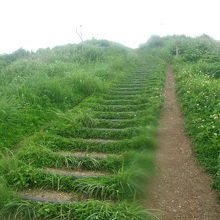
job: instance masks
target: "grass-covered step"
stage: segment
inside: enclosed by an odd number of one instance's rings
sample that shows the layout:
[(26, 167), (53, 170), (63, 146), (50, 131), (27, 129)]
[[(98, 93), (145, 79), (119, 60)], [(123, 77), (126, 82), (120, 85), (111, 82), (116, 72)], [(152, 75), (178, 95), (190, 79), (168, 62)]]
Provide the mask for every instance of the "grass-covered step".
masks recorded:
[(111, 122), (115, 123), (129, 120), (127, 119), (113, 119), (109, 118), (111, 119), (106, 118), (106, 119), (99, 118), (95, 118), (96, 122), (94, 123), (99, 122), (97, 123), (101, 122), (105, 122), (103, 123), (107, 122)]
[(98, 102), (99, 104), (112, 105), (131, 105), (146, 104), (148, 102), (148, 98), (139, 98), (138, 100), (134, 99), (127, 99), (129, 98), (119, 99), (121, 98), (117, 99), (113, 98), (114, 99), (107, 99), (109, 100), (103, 99), (99, 99)]
[(91, 171), (81, 170), (79, 169), (75, 170), (62, 168), (44, 168), (43, 171), (44, 172), (59, 175), (67, 176), (75, 178), (93, 177), (95, 178), (96, 177), (109, 175), (110, 174), (106, 172), (96, 171)]
[(71, 204), (82, 201), (85, 201), (86, 199), (85, 195), (74, 192), (69, 193), (67, 192), (57, 191), (53, 190), (37, 189), (28, 189), (17, 193), (19, 194), (18, 195), (21, 199), (26, 200), (39, 202), (58, 203), (71, 203)]
[(129, 85), (119, 85), (119, 86), (112, 88), (111, 92), (112, 91), (143, 91), (147, 89), (147, 86), (145, 85), (139, 85), (135, 86)]
[(92, 104), (91, 103), (90, 108), (96, 111), (109, 112), (132, 112), (140, 110), (142, 110), (146, 109), (147, 105), (148, 104), (141, 104), (125, 105), (114, 104), (103, 105), (99, 104), (99, 105)]
[(24, 163), (29, 164), (34, 167), (42, 168), (46, 167), (51, 168), (79, 169), (84, 170), (106, 171), (111, 172), (119, 170), (123, 166), (124, 160), (122, 154), (111, 154), (96, 152), (88, 152), (86, 151), (82, 152), (66, 151), (68, 150), (58, 151), (53, 151), (49, 148), (44, 146), (29, 146), (22, 149), (16, 157), (18, 159)]
[(134, 74), (130, 74), (125, 77), (126, 78), (145, 78), (147, 75), (147, 73), (143, 74), (136, 73)]
[(139, 95), (138, 94), (138, 99), (136, 95), (135, 94), (135, 99), (131, 99), (133, 98), (131, 96), (125, 97), (124, 95), (120, 96), (112, 95), (104, 95), (97, 98), (89, 98), (86, 103), (81, 104), (81, 106), (86, 107), (84, 108), (89, 108), (90, 106), (90, 104), (95, 105), (95, 104), (98, 105), (102, 104), (103, 105), (112, 105), (116, 104), (123, 105), (129, 105), (144, 104), (148, 102), (148, 95), (145, 95), (146, 93), (145, 91), (144, 95)]
[(64, 151), (79, 152), (77, 151), (84, 152), (99, 152), (110, 153), (114, 153), (114, 151), (112, 152), (107, 149), (111, 149), (116, 148), (115, 145), (118, 146), (118, 142), (122, 142), (120, 141), (108, 142), (103, 143), (103, 142), (88, 141), (87, 139), (73, 138), (68, 138), (57, 135), (50, 133), (45, 133), (47, 132), (43, 133), (38, 133), (33, 139), (33, 141), (39, 145), (43, 145), (55, 152), (58, 151)]
[(145, 86), (147, 86), (148, 81), (146, 80), (141, 81), (143, 82), (133, 82), (132, 80), (126, 81), (128, 80), (124, 81), (126, 80), (122, 81), (121, 81), (115, 84), (115, 86), (119, 86), (117, 87), (123, 86), (127, 86), (128, 84), (129, 87), (134, 85), (135, 87), (135, 85), (140, 86), (140, 85)]
[(135, 74), (138, 75), (145, 75), (143, 76), (149, 75), (147, 74), (151, 71), (147, 71), (144, 70), (140, 71), (136, 71)]
[[(122, 120), (102, 119), (96, 119), (94, 124), (96, 128), (103, 128), (116, 129), (120, 129), (127, 128), (136, 127), (140, 125), (145, 125), (143, 124), (147, 122), (147, 116), (146, 118), (140, 119), (128, 119)], [(152, 116), (151, 119), (153, 119)]]
[(93, 219), (106, 220), (110, 219), (121, 220), (144, 220), (149, 219), (148, 216), (149, 214), (146, 213), (143, 208), (138, 205), (132, 204), (130, 202), (116, 203), (105, 201), (93, 200), (83, 201), (75, 203), (67, 202), (69, 203), (54, 203), (26, 201), (16, 199), (9, 204), (11, 205), (4, 209), (7, 211), (4, 214), (2, 219), (13, 219), (24, 220), (22, 219), (34, 220), (38, 219), (42, 220), (55, 219), (80, 220)]
[(136, 86), (135, 86), (131, 84), (119, 84), (114, 87), (112, 87), (112, 90), (117, 90), (115, 89), (122, 90), (142, 90), (146, 88), (147, 88), (147, 86), (143, 84), (141, 86), (140, 84)]
[(139, 97), (141, 98), (137, 100), (135, 99), (129, 99), (129, 97), (121, 98), (120, 97), (118, 98), (114, 96), (112, 98), (108, 97), (107, 99), (104, 98), (97, 101), (98, 104), (109, 105), (132, 105), (143, 104), (147, 103), (148, 99), (147, 98), (143, 98)]
[(131, 87), (120, 87), (112, 88), (111, 92), (112, 91), (116, 92), (121, 91), (144, 91), (145, 89), (145, 87), (133, 87), (129, 86)]
[(139, 72), (135, 71), (134, 73), (131, 73), (125, 76), (125, 78), (130, 77), (142, 77), (140, 76), (145, 77), (148, 75), (148, 72)]
[(35, 142), (39, 145), (44, 145), (48, 148), (54, 151), (58, 152), (58, 151), (85, 152), (98, 152), (116, 154), (114, 153), (119, 153), (133, 149), (140, 150), (145, 148), (145, 145), (142, 144), (140, 140), (145, 140), (146, 138), (147, 148), (153, 148), (151, 147), (155, 144), (150, 141), (149, 143), (148, 140), (148, 135), (146, 135), (129, 139), (120, 140), (112, 142), (100, 142), (88, 141), (85, 139), (80, 139), (66, 138), (61, 136), (48, 133), (43, 133), (45, 134), (40, 134), (36, 137), (35, 138)]
[(109, 112), (95, 111), (94, 114), (94, 118), (101, 119), (99, 118), (104, 119), (130, 119), (137, 118), (139, 116), (143, 115), (144, 113), (143, 111), (131, 112)]
[(116, 140), (123, 139), (127, 138), (132, 137), (138, 134), (140, 129), (138, 128), (110, 129), (105, 129), (82, 127), (75, 127), (75, 126), (71, 124), (67, 125), (63, 124), (65, 125), (61, 125), (58, 127), (54, 127), (50, 129), (51, 132), (58, 135), (65, 137), (75, 138), (94, 139), (98, 140), (99, 139), (103, 139), (107, 140), (107, 139), (111, 140)]
[(126, 129), (121, 128), (105, 128), (105, 126), (102, 127), (96, 128), (95, 127), (96, 130), (107, 131), (122, 131)]
[[(135, 194), (136, 188), (133, 180), (137, 181), (137, 176), (139, 176), (135, 173), (140, 171), (135, 168), (139, 163), (150, 166), (151, 162), (149, 156), (145, 153), (138, 154), (134, 152), (129, 153), (125, 154), (124, 157), (125, 163), (122, 170), (112, 175), (108, 175), (95, 177), (77, 178), (73, 178), (73, 176), (56, 173), (50, 173), (42, 171), (42, 170), (29, 165), (20, 165), (13, 169), (13, 171), (9, 173), (5, 176), (8, 183), (11, 187), (18, 191), (23, 191), (29, 189), (40, 189), (67, 192), (75, 192), (82, 193), (87, 196), (91, 198), (92, 197), (103, 199), (112, 199), (131, 198), (132, 194), (127, 192), (134, 192)], [(132, 169), (125, 172), (127, 168), (128, 164), (132, 165)], [(132, 160), (135, 155), (136, 160)], [(126, 183), (129, 179), (129, 184)]]
[(85, 137), (84, 139), (80, 139), (83, 141), (89, 143), (113, 143), (118, 141), (114, 139), (108, 139), (94, 138), (88, 138), (86, 139)]
[(135, 88), (137, 89), (129, 88), (131, 89), (125, 88), (126, 89), (122, 88), (124, 89), (118, 88), (116, 88), (109, 91), (110, 94), (124, 94), (128, 93), (129, 94), (134, 94), (132, 93), (136, 94), (143, 93), (143, 94), (148, 90), (144, 87), (142, 88)]
[[(119, 180), (120, 182), (120, 176), (116, 175), (99, 176), (82, 178), (77, 178), (72, 176), (60, 174), (46, 172), (41, 169), (32, 167), (32, 166), (23, 165), (18, 167), (12, 172), (5, 176), (7, 182), (13, 191), (21, 192), (30, 189), (42, 189), (47, 190), (67, 192), (67, 193), (76, 192), (80, 194), (83, 194), (89, 198), (112, 199), (118, 199), (122, 194), (124, 190), (120, 185)], [(113, 184), (117, 182), (117, 185)]]
[(127, 82), (132, 81), (138, 80), (142, 80), (147, 81), (147, 76), (127, 76), (125, 79)]
[(144, 95), (145, 93), (145, 91), (138, 91), (140, 90), (136, 91), (131, 91), (133, 90), (130, 91), (123, 90), (119, 91), (110, 91), (107, 93), (105, 94), (109, 94), (113, 96), (114, 95), (120, 95), (126, 97), (126, 96), (139, 95)]
[(116, 99), (114, 98), (123, 99), (132, 99), (132, 98), (137, 100), (138, 98), (142, 98), (146, 97), (149, 92), (146, 90), (145, 92), (133, 93), (127, 92), (120, 94), (119, 92), (115, 93), (111, 92), (113, 93), (105, 93), (103, 96), (104, 99)]
[(119, 87), (127, 85), (130, 87), (132, 84), (137, 84), (137, 86), (142, 85), (144, 85), (144, 87), (148, 87), (147, 86), (149, 82), (149, 80), (146, 80), (142, 79), (144, 80), (138, 79), (140, 80), (134, 79), (136, 80), (130, 80), (122, 81), (114, 86), (118, 86)]
[[(12, 189), (13, 188), (19, 192), (24, 191), (30, 189), (40, 189), (56, 191), (60, 191), (69, 193), (72, 192), (76, 192), (84, 195), (89, 198), (96, 198), (104, 200), (108, 199), (112, 199), (117, 200), (127, 196), (127, 198), (131, 197), (131, 194), (125, 194), (135, 190), (134, 186), (126, 184), (127, 180), (129, 177), (129, 173), (127, 174), (119, 173), (111, 175), (99, 176), (90, 176), (84, 177), (82, 176), (79, 178), (68, 175), (57, 173), (47, 172), (32, 168), (32, 173), (28, 173), (24, 170), (19, 175), (15, 173), (10, 174), (11, 178), (14, 178), (10, 184)], [(21, 176), (26, 177), (21, 184)], [(16, 176), (19, 179), (15, 179)]]
[(103, 159), (106, 159), (108, 157), (114, 156), (116, 155), (103, 153), (97, 152), (77, 152), (65, 151), (61, 151), (56, 153), (58, 153), (58, 154), (69, 157), (82, 158), (80, 159), (85, 158)]
[(131, 95), (127, 95), (123, 94), (125, 95), (113, 94), (104, 94), (103, 97), (103, 99), (108, 100), (115, 100), (122, 99), (122, 100), (124, 99), (129, 100), (127, 99), (132, 100), (139, 100), (137, 99), (145, 97), (142, 95), (144, 94)]
[(147, 76), (143, 76), (139, 75), (141, 76), (128, 76), (121, 80), (121, 82), (129, 82), (133, 80), (138, 80), (143, 79), (141, 80), (147, 81), (148, 80), (148, 76), (146, 75)]
[(147, 87), (147, 84), (145, 83), (139, 83), (129, 82), (125, 82), (123, 83), (119, 83), (117, 84), (118, 88), (123, 87), (139, 87), (137, 88), (142, 87)]

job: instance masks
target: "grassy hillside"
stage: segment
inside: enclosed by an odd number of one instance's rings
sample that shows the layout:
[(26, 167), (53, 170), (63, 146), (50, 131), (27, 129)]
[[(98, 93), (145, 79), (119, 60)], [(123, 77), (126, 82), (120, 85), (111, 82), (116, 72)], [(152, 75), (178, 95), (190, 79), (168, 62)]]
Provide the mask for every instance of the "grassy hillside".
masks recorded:
[(178, 95), (185, 122), (185, 129), (192, 139), (194, 151), (198, 160), (214, 177), (214, 187), (220, 192), (220, 167), (219, 163), (220, 145), (220, 90), (219, 63), (220, 48), (218, 43), (207, 36), (202, 36), (198, 38), (191, 38), (183, 36), (175, 36), (162, 38), (155, 36), (137, 50), (133, 50), (112, 42), (93, 40), (76, 45), (70, 45), (62, 46), (51, 49), (40, 49), (35, 54), (20, 49), (12, 54), (0, 56), (0, 106), (0, 135), (1, 139), (0, 148), (1, 153), (0, 164), (0, 219), (68, 219), (83, 220), (88, 219), (113, 220), (137, 220), (158, 219), (151, 212), (142, 207), (141, 202), (146, 195), (147, 188), (154, 171), (153, 159), (159, 115), (163, 104), (163, 92), (166, 66), (171, 63), (175, 68)]
[(134, 69), (138, 64), (136, 55), (129, 49), (118, 44), (106, 41), (99, 41), (93, 40), (77, 45), (71, 45), (62, 46), (51, 49), (40, 49), (35, 53), (30, 53), (21, 49), (12, 54), (0, 56), (0, 104), (1, 108), (0, 115), (0, 135), (1, 139), (0, 146), (0, 150), (10, 149), (14, 149), (15, 145), (25, 136), (29, 135), (38, 130), (47, 122), (56, 116), (56, 111), (65, 111), (77, 105), (85, 98), (95, 93), (104, 91), (108, 88), (110, 84)]
[(0, 176), (1, 180), (0, 191), (0, 219), (67, 219), (134, 220), (155, 219), (154, 215), (141, 206), (140, 201), (143, 197), (153, 172), (153, 151), (155, 147), (155, 137), (158, 118), (163, 102), (163, 91), (166, 63), (159, 57), (150, 52), (134, 51), (117, 44), (105, 41), (97, 41), (93, 40), (79, 45), (70, 45), (47, 50), (47, 49), (31, 54), (21, 50), (11, 55), (1, 57), (2, 61), (1, 76), (4, 81), (1, 88), (5, 109), (2, 116), (2, 122), (1, 136), (5, 141), (1, 143), (2, 155), (0, 162)]

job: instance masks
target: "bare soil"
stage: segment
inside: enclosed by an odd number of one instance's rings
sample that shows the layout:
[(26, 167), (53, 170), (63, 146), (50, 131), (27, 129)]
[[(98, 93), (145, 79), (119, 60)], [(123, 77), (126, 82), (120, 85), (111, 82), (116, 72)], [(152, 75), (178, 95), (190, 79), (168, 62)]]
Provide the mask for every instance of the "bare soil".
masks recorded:
[(220, 220), (220, 207), (218, 203), (216, 193), (210, 188), (211, 181), (211, 177), (194, 161), (194, 157), (190, 140), (184, 132), (184, 126), (175, 92), (175, 78), (171, 67), (168, 67), (167, 72), (167, 77), (165, 91), (165, 105), (161, 117), (158, 141), (159, 139), (159, 147), (156, 153), (156, 160), (157, 174), (152, 184), (150, 195), (148, 195), (148, 208), (157, 209), (161, 220)]

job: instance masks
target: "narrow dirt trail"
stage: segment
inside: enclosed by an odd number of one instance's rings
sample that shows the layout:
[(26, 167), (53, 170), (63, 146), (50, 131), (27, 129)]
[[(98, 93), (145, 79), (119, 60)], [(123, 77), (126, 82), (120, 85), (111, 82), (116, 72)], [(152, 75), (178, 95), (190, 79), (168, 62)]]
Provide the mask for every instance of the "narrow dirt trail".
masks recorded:
[(168, 67), (165, 94), (165, 106), (161, 116), (160, 126), (158, 139), (159, 141), (159, 147), (156, 153), (156, 164), (158, 172), (154, 180), (153, 180), (151, 192), (148, 198), (150, 202), (150, 208), (159, 210), (159, 216), (164, 220), (220, 220), (220, 208), (217, 201), (216, 193), (212, 191), (210, 185), (211, 179), (194, 160), (194, 157), (191, 148), (191, 144), (189, 138), (184, 134), (183, 119), (182, 121), (180, 110), (175, 93), (175, 81), (171, 66)]

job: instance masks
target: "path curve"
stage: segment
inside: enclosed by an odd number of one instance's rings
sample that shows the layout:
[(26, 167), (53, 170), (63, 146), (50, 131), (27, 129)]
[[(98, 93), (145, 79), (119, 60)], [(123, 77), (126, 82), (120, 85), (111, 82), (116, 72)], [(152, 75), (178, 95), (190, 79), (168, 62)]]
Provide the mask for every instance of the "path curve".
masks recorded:
[(167, 70), (167, 75), (165, 91), (165, 105), (161, 117), (158, 140), (159, 140), (159, 147), (156, 153), (156, 166), (158, 170), (157, 174), (154, 180), (153, 180), (151, 192), (148, 198), (151, 208), (161, 210), (160, 214), (160, 218), (164, 220), (220, 220), (220, 208), (217, 201), (216, 194), (210, 187), (211, 179), (194, 160), (194, 156), (191, 149), (191, 144), (189, 139), (184, 132), (183, 119), (182, 121), (180, 110), (175, 93), (175, 81), (172, 67), (169, 66)]

